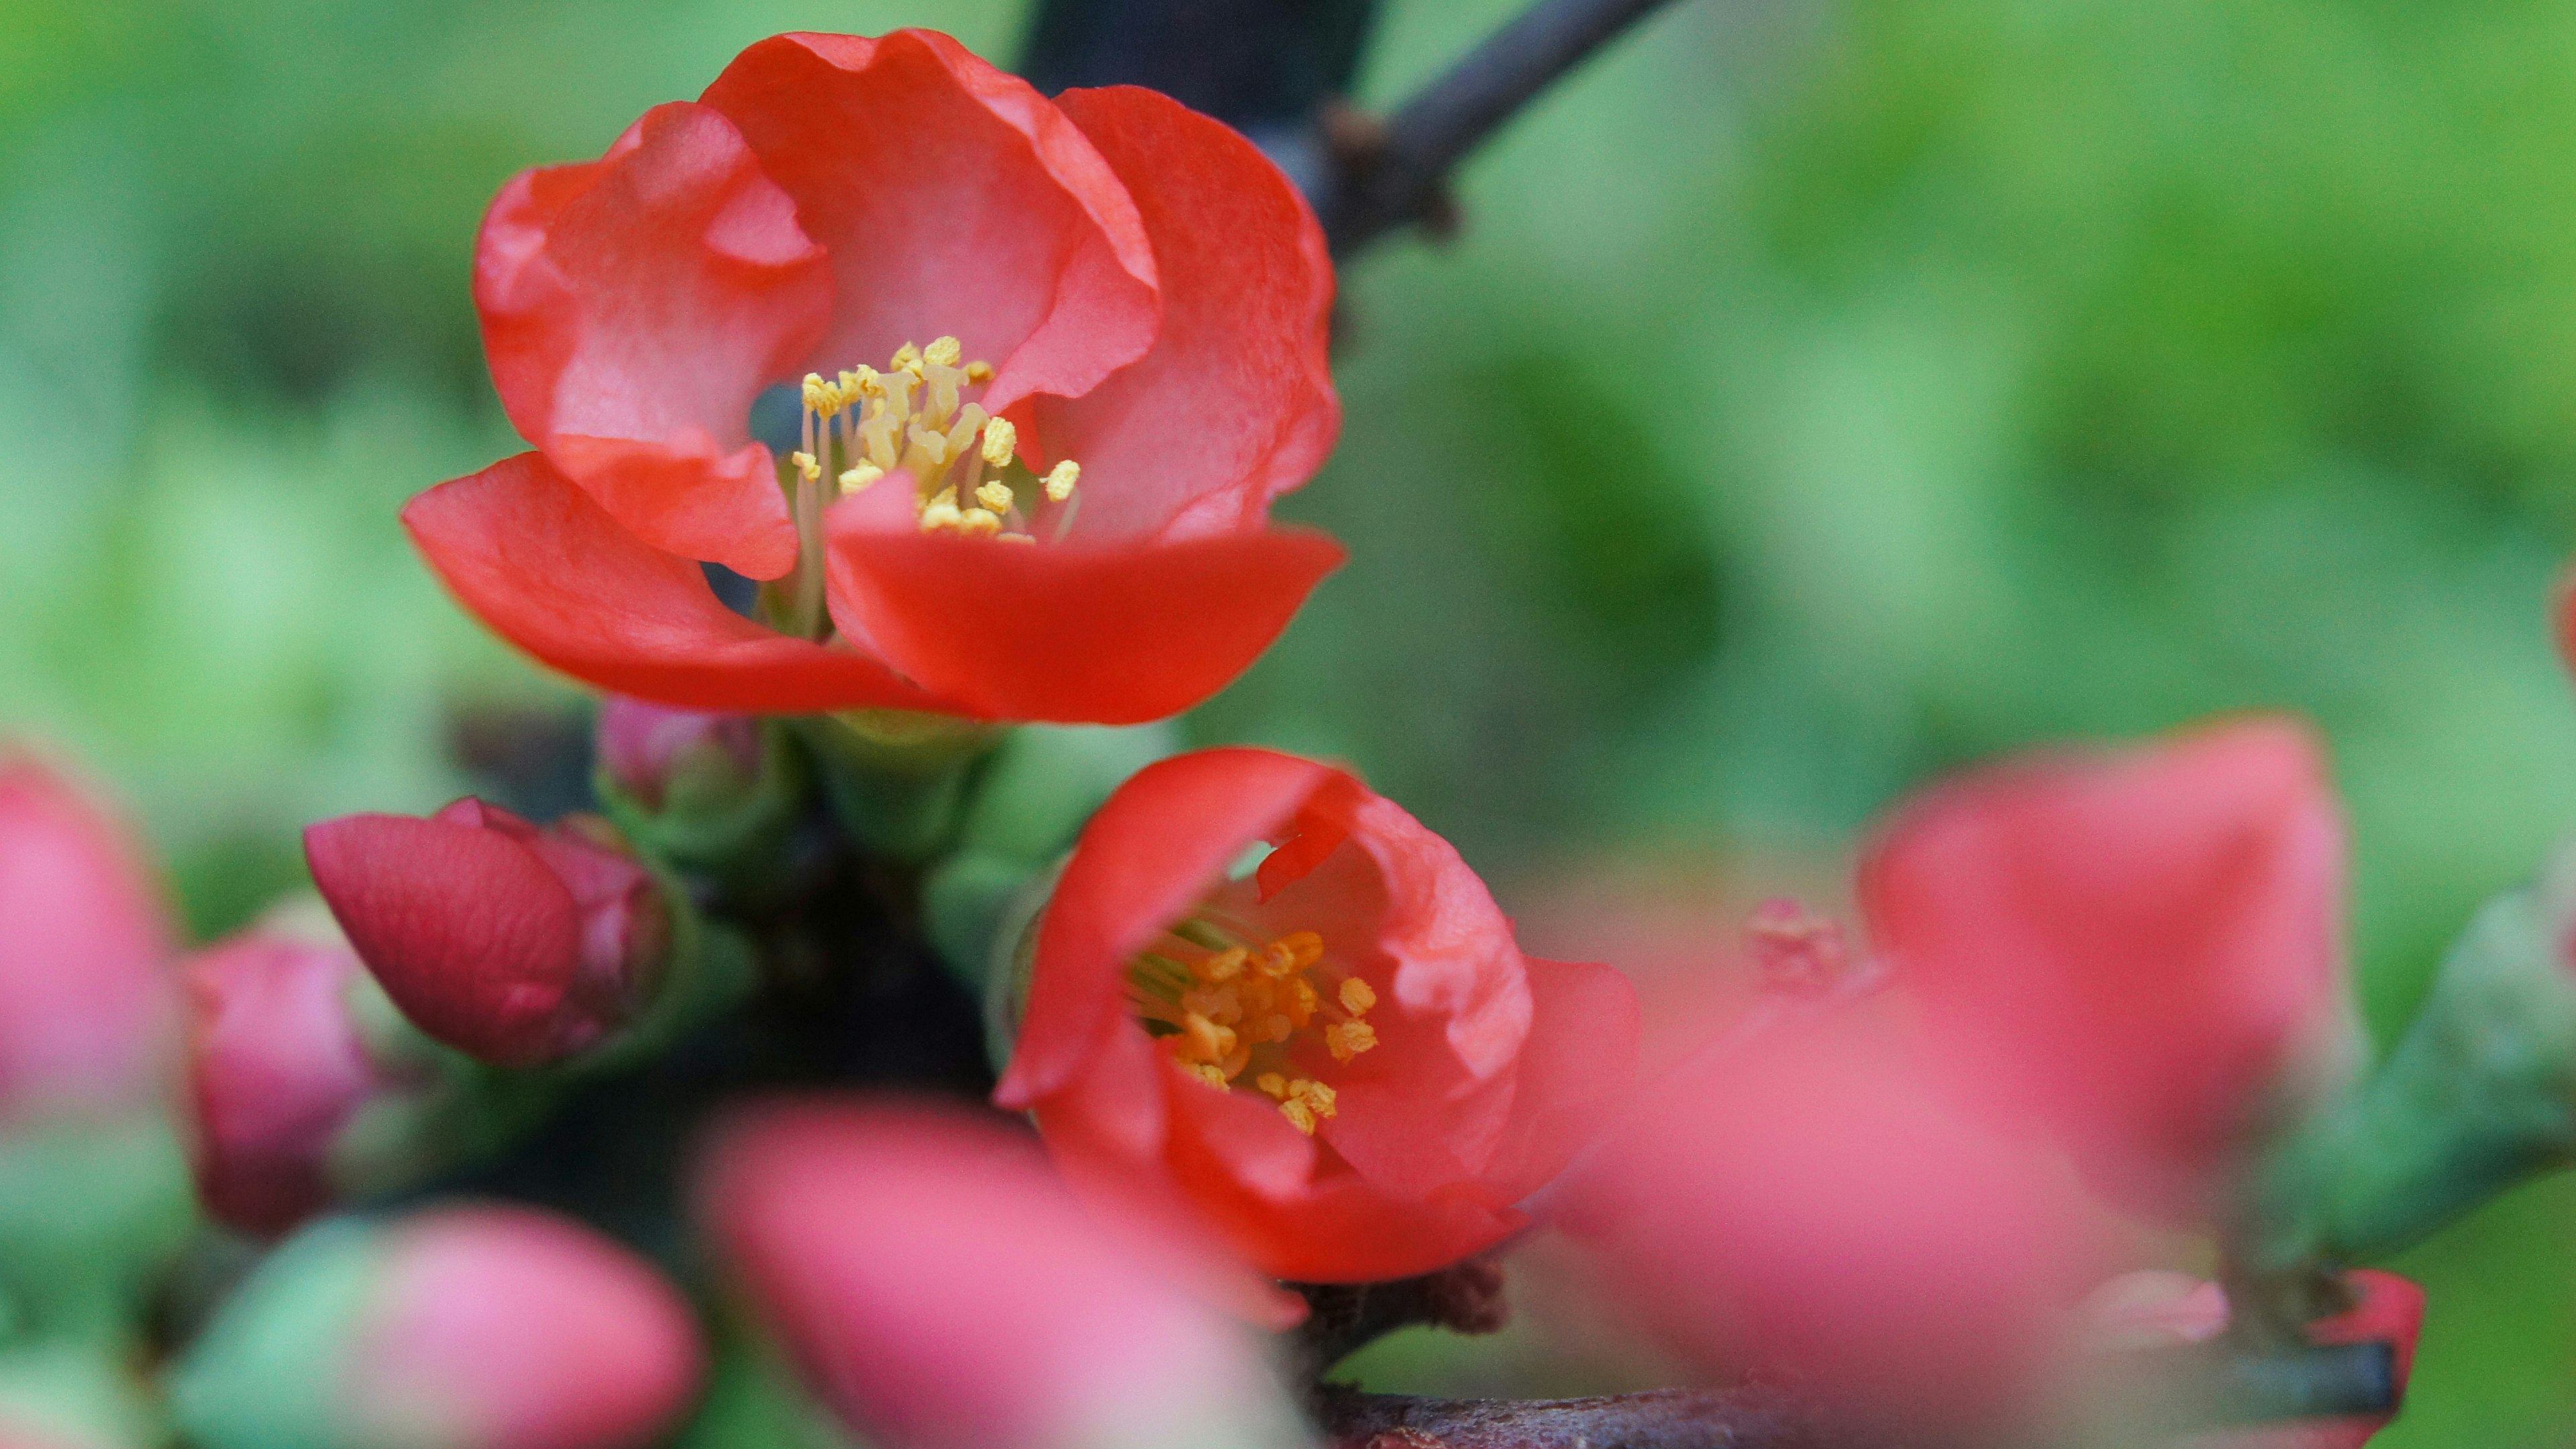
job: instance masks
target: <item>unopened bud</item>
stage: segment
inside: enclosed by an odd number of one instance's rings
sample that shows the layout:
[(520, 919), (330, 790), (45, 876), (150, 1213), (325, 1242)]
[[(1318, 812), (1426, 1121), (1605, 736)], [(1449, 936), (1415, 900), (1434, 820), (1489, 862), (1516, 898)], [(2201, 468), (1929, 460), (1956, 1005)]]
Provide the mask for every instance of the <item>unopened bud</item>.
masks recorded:
[(605, 1449), (655, 1440), (689, 1402), (704, 1367), (696, 1329), (679, 1295), (629, 1252), (567, 1219), (523, 1208), (469, 1207), (429, 1211), (389, 1224), (341, 1219), (306, 1230), (264, 1261), (214, 1318), (170, 1378), (173, 1412), (187, 1441), (207, 1449), (274, 1449), (278, 1445), (327, 1444), (350, 1449), (408, 1449), (426, 1443), (470, 1449)]
[(596, 734), (600, 764), (616, 787), (648, 810), (722, 808), (750, 789), (760, 773), (763, 750), (759, 721), (753, 716), (678, 709), (612, 695), (602, 704)]
[(632, 1020), (652, 998), (670, 957), (672, 908), (653, 877), (596, 817), (574, 816), (543, 829), (468, 796), (427, 819), (360, 814), (316, 824), (305, 832), (306, 853), (316, 884), (357, 952), (394, 1003), (427, 1035), (487, 1062), (516, 1068), (540, 1065), (585, 1050)]

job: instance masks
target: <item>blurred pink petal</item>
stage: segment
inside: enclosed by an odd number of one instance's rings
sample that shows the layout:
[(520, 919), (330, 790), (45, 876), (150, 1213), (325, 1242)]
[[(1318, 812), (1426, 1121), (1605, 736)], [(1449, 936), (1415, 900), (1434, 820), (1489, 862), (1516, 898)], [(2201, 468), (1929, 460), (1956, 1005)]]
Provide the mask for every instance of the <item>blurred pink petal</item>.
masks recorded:
[(386, 1258), (363, 1318), (352, 1330), (344, 1382), (346, 1418), (366, 1431), (348, 1443), (440, 1444), (462, 1449), (615, 1449), (647, 1443), (669, 1429), (695, 1393), (704, 1366), (695, 1323), (679, 1295), (640, 1259), (584, 1227), (544, 1212), (512, 1207), (465, 1207), (424, 1212), (387, 1229)]
[(0, 919), (8, 928), (0, 933), (0, 1115), (17, 1116), (50, 1110), (113, 1110), (149, 1099), (157, 1088), (156, 1054), (169, 1018), (171, 991), (166, 965), (171, 946), (163, 902), (136, 847), (122, 828), (43, 765), (0, 744)]
[(781, 1105), (745, 1115), (719, 1140), (703, 1180), (703, 1207), (716, 1239), (754, 1306), (779, 1335), (817, 1394), (857, 1430), (897, 1449), (1133, 1449), (1297, 1444), (1303, 1436), (1247, 1330), (1206, 1305), (1196, 1291), (1208, 1267), (1137, 1231), (1090, 1218), (1058, 1182), (1034, 1140), (991, 1119), (917, 1105)]
[(2098, 1189), (2133, 1208), (2187, 1224), (2203, 1221), (2276, 1097), (2308, 1066), (2331, 1061), (2353, 1040), (2342, 984), (2344, 833), (2321, 748), (2305, 727), (2283, 718), (2252, 718), (2214, 725), (2128, 750), (2029, 756), (1943, 784), (1899, 810), (1882, 828), (1859, 873), (1860, 897), (1872, 941), (1955, 1059), (1972, 1064), (2008, 1114), (2052, 1127)]

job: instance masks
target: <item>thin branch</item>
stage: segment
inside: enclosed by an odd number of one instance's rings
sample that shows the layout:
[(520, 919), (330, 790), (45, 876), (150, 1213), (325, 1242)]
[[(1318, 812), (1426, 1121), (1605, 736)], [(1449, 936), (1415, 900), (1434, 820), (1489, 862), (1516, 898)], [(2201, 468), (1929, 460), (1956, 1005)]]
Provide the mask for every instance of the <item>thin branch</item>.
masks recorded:
[[(1844, 1449), (1849, 1443), (1801, 1413), (1792, 1400), (1770, 1389), (1749, 1388), (1726, 1392), (1663, 1391), (1610, 1397), (1554, 1400), (1453, 1400), (1359, 1393), (1327, 1386), (1317, 1406), (1331, 1449), (1634, 1449)], [(1902, 1449), (1895, 1441), (1878, 1441), (1871, 1449)]]
[(1449, 173), (1464, 157), (1558, 79), (1667, 0), (1540, 0), (1399, 107), (1364, 148), (1345, 148), (1331, 190), (1315, 198), (1336, 258), (1349, 256), (1388, 231), (1437, 210)]
[(1319, 1377), (1352, 1352), (1397, 1329), (1420, 1325), (1471, 1335), (1497, 1332), (1506, 1320), (1502, 1270), (1489, 1260), (1478, 1258), (1426, 1275), (1392, 1282), (1344, 1285), (1298, 1285), (1310, 1306), (1310, 1315), (1292, 1336), (1290, 1349), (1307, 1379)]

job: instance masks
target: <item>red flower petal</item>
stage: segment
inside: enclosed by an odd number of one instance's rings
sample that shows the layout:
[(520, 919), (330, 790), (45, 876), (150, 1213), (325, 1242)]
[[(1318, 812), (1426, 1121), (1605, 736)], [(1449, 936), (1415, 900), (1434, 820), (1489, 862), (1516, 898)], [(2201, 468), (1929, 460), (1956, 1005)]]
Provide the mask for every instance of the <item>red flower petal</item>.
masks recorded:
[(1160, 312), (1152, 250), (1125, 189), (1079, 130), (1042, 96), (942, 35), (906, 29), (878, 39), (822, 34), (783, 35), (750, 46), (701, 97), (736, 122), (769, 176), (795, 198), (799, 222), (829, 251), (835, 293), (831, 326), (810, 361), (820, 371), (884, 361), (903, 343), (957, 335), (968, 354), (999, 364), (985, 404), (997, 410), (1032, 392), (1080, 394), (1147, 349)]
[(1325, 355), (1335, 278), (1320, 227), (1299, 192), (1259, 150), (1232, 129), (1148, 89), (1119, 87), (1065, 92), (1056, 102), (1089, 136), (1132, 195), (1152, 241), (1163, 293), (1163, 325), (1148, 355), (1077, 398), (1038, 398), (1036, 440), (1048, 458), (1071, 457), (1083, 464), (1087, 492), (1077, 531), (1084, 537), (1233, 530), (1259, 525), (1276, 495), (1302, 483), (1320, 466), (1339, 432), (1340, 413)]
[(734, 125), (714, 109), (676, 102), (650, 110), (598, 163), (523, 172), (495, 198), (478, 241), (475, 292), (494, 380), (516, 427), (624, 526), (654, 548), (719, 562), (753, 577), (778, 577), (794, 567), (797, 541), (767, 448), (748, 440), (749, 407), (761, 387), (789, 376), (821, 335), (832, 295), (824, 254), (797, 228), (792, 201), (764, 176)]
[(1887, 824), (1860, 870), (1860, 895), (1873, 938), (1958, 1054), (2016, 1097), (2011, 1109), (2056, 1126), (2097, 1184), (2135, 1206), (2194, 1221), (2297, 1051), (2340, 1022), (2343, 833), (2319, 747), (2299, 724), (2262, 718), (2218, 726), (2133, 751), (2027, 760), (1970, 776), (1919, 798)]
[(1643, 1025), (1637, 992), (1624, 975), (1607, 965), (1560, 962), (1525, 956), (1533, 1005), (1533, 1023), (1519, 1062), (1511, 1122), (1484, 1175), (1500, 1201), (1519, 1201), (1548, 1182), (1597, 1134), (1626, 1099), (1633, 1084)]
[(581, 920), (571, 893), (528, 846), (501, 833), (455, 822), (384, 815), (357, 815), (315, 824), (305, 831), (305, 849), (315, 882), (360, 956), (389, 996), (424, 1033), (481, 1059), (504, 1065), (531, 1065), (550, 1056), (557, 1045), (555, 1017), (582, 964)]
[(195, 1131), (192, 1156), (201, 1197), (212, 1216), (257, 1234), (282, 1232), (329, 1201), (328, 1159), (339, 1132), (380, 1085), (346, 1005), (345, 990), (362, 965), (347, 948), (254, 931), (200, 954), (185, 968), (190, 1010), (189, 1081)]
[(1310, 530), (1273, 529), (1151, 544), (1017, 546), (947, 535), (879, 531), (846, 505), (829, 519), (830, 605), (836, 623), (926, 690), (957, 702), (959, 712), (986, 718), (1115, 724), (1156, 720), (1195, 706), (1231, 682), (1277, 638), (1316, 583), (1346, 557), (1338, 542)]
[(785, 714), (872, 707), (959, 712), (954, 706), (909, 685), (870, 657), (777, 634), (731, 612), (716, 599), (696, 564), (639, 543), (536, 453), (504, 460), (471, 477), (451, 481), (413, 498), (402, 514), (417, 546), (463, 604), (497, 632), (549, 665), (604, 688), (662, 703), (695, 708)]
[(27, 758), (0, 749), (0, 920), (8, 924), (0, 934), (0, 1117), (59, 1108), (119, 1108), (148, 1098), (154, 1089), (157, 1037), (166, 1020), (170, 984), (163, 967), (170, 948), (162, 901), (126, 832), (48, 770)]
[(1059, 882), (1040, 927), (1040, 949), (1051, 969), (1033, 979), (1016, 1049), (995, 1096), (1000, 1105), (1017, 1110), (1066, 1087), (1084, 1064), (1104, 1030), (1124, 1024), (1120, 1014), (1121, 982), (1130, 957), (1195, 905), (1242, 850), (1286, 822), (1321, 783), (1339, 774), (1325, 765), (1260, 749), (1214, 749), (1173, 757), (1149, 766), (1125, 782), (1097, 812)]

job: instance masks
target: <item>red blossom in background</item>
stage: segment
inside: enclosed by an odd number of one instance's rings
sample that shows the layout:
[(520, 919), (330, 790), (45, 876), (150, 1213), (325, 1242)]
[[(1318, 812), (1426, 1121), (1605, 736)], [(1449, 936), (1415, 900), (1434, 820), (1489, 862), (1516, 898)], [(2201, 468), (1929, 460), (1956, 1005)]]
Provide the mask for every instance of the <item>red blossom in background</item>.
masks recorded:
[(45, 766), (0, 744), (0, 921), (8, 924), (0, 934), (0, 1117), (22, 1117), (58, 1111), (114, 1111), (146, 1103), (157, 1089), (161, 1071), (158, 1056), (171, 1015), (170, 936), (163, 902), (136, 847), (122, 827)]
[(1958, 1109), (1903, 1036), (1862, 1008), (1845, 1005), (1818, 1019), (1779, 1023), (1752, 1037), (1722, 1037), (1658, 1084), (1550, 1195), (1549, 1216), (1596, 1252), (1609, 1303), (1689, 1361), (1723, 1377), (1756, 1366), (1791, 1370), (1848, 1411), (1928, 1422), (1969, 1422), (2011, 1412), (2054, 1366), (2067, 1312), (2110, 1262), (2094, 1210), (2064, 1170)]
[(2305, 1068), (2331, 1065), (2353, 1042), (2342, 977), (2343, 831), (2321, 750), (2303, 726), (2261, 717), (2208, 727), (2136, 749), (2028, 757), (1946, 783), (1903, 807), (1881, 828), (1860, 869), (1859, 894), (1870, 937), (1902, 988), (1924, 1003), (1928, 1025), (1991, 1086), (2011, 1118), (2052, 1127), (2099, 1189), (2127, 1205), (2185, 1223), (2208, 1221), (2238, 1161)]
[(469, 796), (426, 819), (376, 814), (343, 817), (308, 827), (304, 844), (314, 880), (358, 954), (394, 1002), (425, 1034), (478, 1058), (505, 1066), (534, 1066), (588, 1048), (634, 1016), (650, 999), (671, 940), (667, 908), (650, 873), (578, 816), (543, 829)]
[(858, 1431), (900, 1449), (1245, 1449), (1303, 1439), (1248, 1331), (1187, 1291), (1210, 1267), (1177, 1255), (1173, 1243), (1085, 1213), (1026, 1135), (946, 1107), (810, 1104), (747, 1112), (719, 1137), (701, 1178), (701, 1209), (734, 1275), (818, 1395)]
[(201, 1200), (210, 1214), (236, 1227), (263, 1234), (281, 1231), (326, 1205), (334, 1194), (329, 1162), (338, 1137), (364, 1105), (394, 1084), (371, 1059), (350, 1009), (349, 990), (366, 979), (362, 963), (345, 944), (308, 939), (274, 929), (255, 928), (193, 957), (184, 968), (188, 1014), (188, 1098), (193, 1129), (192, 1156)]
[[(751, 46), (695, 101), (656, 107), (597, 161), (525, 172), (495, 199), (477, 249), (476, 294), (495, 383), (516, 426), (538, 449), (419, 496), (404, 517), (423, 553), (469, 609), (539, 659), (602, 687), (675, 705), (775, 714), (881, 706), (998, 719), (1130, 722), (1167, 716), (1212, 695), (1262, 651), (1342, 551), (1322, 535), (1266, 526), (1271, 501), (1315, 471), (1339, 428), (1323, 345), (1334, 280), (1320, 231), (1296, 189), (1239, 134), (1154, 93), (1124, 86), (1045, 98), (936, 33), (903, 30), (879, 39), (798, 33)], [(726, 610), (694, 561), (825, 587), (836, 641), (772, 631)], [(809, 374), (803, 492), (748, 430), (756, 393)], [(821, 499), (856, 492), (823, 523)]]
[[(1526, 1221), (1513, 1205), (1555, 1175), (1630, 1084), (1639, 1027), (1634, 992), (1614, 970), (1524, 957), (1484, 886), (1448, 844), (1341, 770), (1269, 751), (1220, 748), (1167, 760), (1136, 774), (1103, 806), (1083, 834), (1041, 918), (1016, 1052), (996, 1096), (1004, 1106), (1030, 1109), (1068, 1177), (1187, 1207), (1266, 1273), (1303, 1282), (1366, 1281), (1427, 1272), (1493, 1246)], [(1251, 879), (1227, 880), (1228, 865), (1261, 841), (1276, 845)]]

